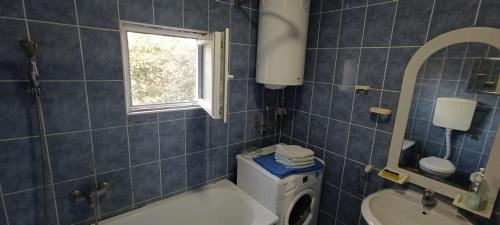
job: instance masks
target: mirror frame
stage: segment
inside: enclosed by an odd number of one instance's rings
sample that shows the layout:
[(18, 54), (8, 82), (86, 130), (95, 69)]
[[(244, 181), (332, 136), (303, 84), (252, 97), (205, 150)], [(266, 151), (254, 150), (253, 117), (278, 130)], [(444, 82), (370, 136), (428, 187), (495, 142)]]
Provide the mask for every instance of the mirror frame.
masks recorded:
[[(408, 175), (408, 182), (412, 183), (439, 193), (452, 198), (469, 193), (468, 191), (399, 167), (399, 163), (402, 145), (405, 133), (415, 86), (418, 73), (421, 67), (430, 56), (441, 49), (454, 44), (473, 42), (484, 43), (500, 49), (500, 29), (485, 27), (470, 27), (454, 30), (440, 35), (429, 41), (417, 50), (410, 60), (405, 70), (395, 121), (388, 158), (387, 167), (400, 173)], [(500, 187), (500, 130), (497, 126), (497, 131), (494, 142), (488, 161), (493, 163), (487, 163), (484, 182), (481, 187), (481, 191), (484, 195), (489, 204), (494, 204)], [(490, 219), (491, 213), (488, 217)]]

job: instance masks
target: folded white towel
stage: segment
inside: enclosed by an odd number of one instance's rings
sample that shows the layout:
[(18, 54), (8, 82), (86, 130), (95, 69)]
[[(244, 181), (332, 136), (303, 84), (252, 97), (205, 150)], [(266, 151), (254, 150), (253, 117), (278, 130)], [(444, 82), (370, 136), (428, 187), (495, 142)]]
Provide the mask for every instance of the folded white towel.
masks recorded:
[(315, 160), (311, 160), (302, 162), (293, 162), (279, 157), (275, 157), (275, 160), (281, 162), (279, 163), (283, 163), (287, 165), (294, 166), (300, 166), (309, 165), (315, 162), (313, 161)]
[(295, 145), (278, 145), (276, 151), (276, 152), (286, 158), (291, 159), (300, 159), (312, 157), (314, 156), (314, 152), (311, 150)]
[(279, 163), (280, 163), (287, 167), (292, 168), (298, 169), (312, 167), (310, 166), (314, 166), (314, 162), (312, 163), (301, 165), (292, 165), (288, 164), (285, 162), (278, 160), (275, 161)]
[(283, 161), (286, 161), (292, 163), (309, 163), (314, 161), (314, 156), (300, 159), (291, 159), (284, 156), (280, 154), (276, 153), (275, 154), (275, 159), (279, 159)]

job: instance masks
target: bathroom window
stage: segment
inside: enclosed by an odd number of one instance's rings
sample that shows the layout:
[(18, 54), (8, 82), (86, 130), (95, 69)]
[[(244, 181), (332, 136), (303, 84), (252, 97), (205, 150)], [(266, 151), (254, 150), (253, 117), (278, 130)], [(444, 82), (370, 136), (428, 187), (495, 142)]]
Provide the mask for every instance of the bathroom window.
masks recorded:
[(205, 32), (156, 26), (127, 22), (121, 22), (121, 34), (124, 62), (125, 86), (127, 109), (128, 114), (134, 114), (158, 111), (181, 110), (200, 107), (204, 109), (215, 119), (225, 119), (227, 110), (227, 97), (228, 79), (232, 76), (228, 75), (229, 31), (209, 33)]

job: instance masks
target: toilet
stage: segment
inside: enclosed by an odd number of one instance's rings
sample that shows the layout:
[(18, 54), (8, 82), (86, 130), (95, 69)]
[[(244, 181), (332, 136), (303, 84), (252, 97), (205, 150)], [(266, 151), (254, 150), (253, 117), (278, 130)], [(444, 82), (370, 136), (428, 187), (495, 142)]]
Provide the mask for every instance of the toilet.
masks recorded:
[(449, 161), (449, 160), (432, 156), (421, 159), (419, 162), (419, 166), (422, 171), (427, 174), (441, 179), (445, 179), (455, 173), (456, 169), (455, 165)]
[(445, 179), (455, 173), (456, 169), (455, 165), (448, 160), (451, 154), (451, 139), (452, 131), (455, 130), (467, 131), (470, 127), (477, 103), (476, 101), (466, 99), (445, 97), (437, 98), (433, 119), (433, 125), (440, 127), (445, 128), (446, 152), (443, 158), (432, 156), (426, 157), (419, 160), (419, 167), (424, 174), (442, 179)]

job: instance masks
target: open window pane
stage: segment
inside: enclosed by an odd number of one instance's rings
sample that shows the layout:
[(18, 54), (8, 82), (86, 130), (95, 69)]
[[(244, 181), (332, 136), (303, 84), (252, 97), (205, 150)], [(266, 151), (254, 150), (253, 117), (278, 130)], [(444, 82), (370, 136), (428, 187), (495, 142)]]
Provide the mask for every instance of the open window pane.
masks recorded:
[(131, 107), (158, 104), (170, 104), (196, 102), (198, 97), (197, 81), (198, 67), (198, 40), (193, 38), (186, 38), (134, 32), (127, 32), (130, 82)]

